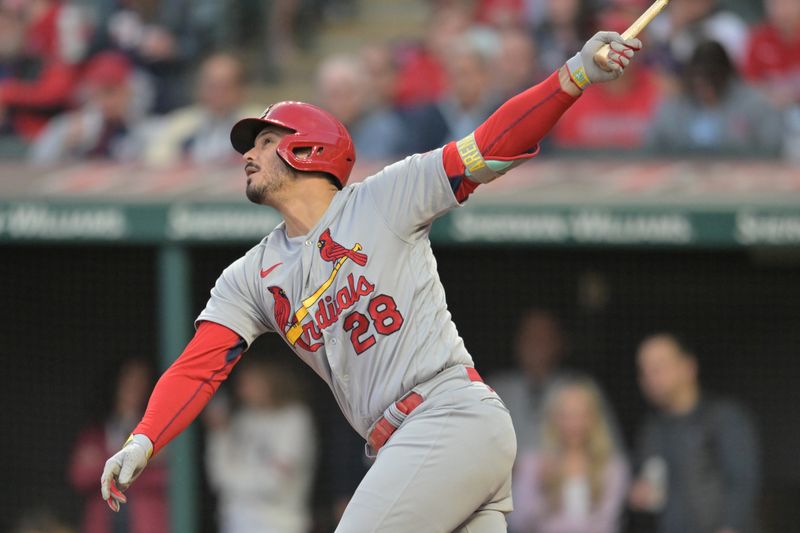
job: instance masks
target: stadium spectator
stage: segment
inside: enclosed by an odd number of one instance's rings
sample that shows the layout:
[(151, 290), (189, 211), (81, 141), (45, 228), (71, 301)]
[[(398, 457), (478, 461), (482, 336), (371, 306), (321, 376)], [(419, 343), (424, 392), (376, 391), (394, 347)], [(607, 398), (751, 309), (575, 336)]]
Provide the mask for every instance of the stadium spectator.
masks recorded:
[[(637, 150), (645, 147), (651, 123), (662, 98), (661, 87), (646, 64), (637, 63), (627, 70), (625, 75), (612, 82), (594, 87), (585, 93), (560, 120), (553, 132), (552, 138), (557, 147), (570, 149), (627, 150)], [(598, 22), (598, 28), (622, 32), (637, 18), (628, 8), (629, 0), (604, 12)]]
[(759, 477), (759, 462), (757, 437), (751, 418), (734, 402), (720, 398), (701, 389), (696, 356), (685, 344), (672, 334), (659, 334), (645, 338), (637, 350), (641, 390), (655, 409), (640, 431), (636, 452), (638, 475), (628, 498), (634, 510), (657, 513), (657, 533), (746, 533), (754, 531), (755, 508)]
[(364, 439), (356, 433), (344, 417), (333, 412), (325, 416), (326, 422), (326, 439), (323, 451), (324, 456), (323, 460), (327, 463), (328, 482), (325, 486), (331, 501), (331, 512), (334, 524), (338, 524), (342, 517), (347, 506), (355, 491), (371, 465), (371, 460), (366, 456), (364, 448)]
[(673, 0), (663, 16), (657, 17), (648, 27), (648, 56), (661, 65), (666, 71), (676, 73), (690, 60), (697, 47), (705, 41), (712, 40), (720, 43), (737, 65), (743, 60), (749, 29), (744, 20), (736, 14), (720, 7), (719, 0)]
[(224, 27), (226, 3), (213, 0), (167, 0), (157, 1), (103, 0), (85, 0), (91, 2), (97, 15), (94, 35), (93, 50), (116, 50), (125, 53), (139, 67), (151, 75), (156, 92), (153, 110), (157, 113), (165, 113), (189, 103), (191, 92), (187, 90), (191, 68), (202, 56), (220, 44)]
[(421, 106), (408, 112), (409, 131), (415, 131), (414, 135), (407, 136), (407, 151), (411, 153), (427, 152), (451, 141), (460, 139), (472, 132), (479, 125), (497, 108), (500, 101), (494, 90), (491, 73), (491, 67), (498, 54), (497, 42), (493, 33), (472, 30), (461, 39), (461, 47), (451, 50), (447, 65), (449, 92), (437, 102)]
[(619, 529), (629, 478), (627, 465), (620, 450), (616, 449), (599, 390), (591, 379), (574, 377), (559, 383), (552, 389), (547, 398), (540, 446), (539, 450), (523, 452), (519, 457), (514, 476), (514, 512), (509, 515), (509, 524), (514, 533), (616, 533)]
[(151, 100), (149, 87), (143, 79), (137, 76), (137, 72), (126, 57), (117, 52), (103, 52), (92, 58), (85, 69), (82, 79), (84, 92), (83, 99), (85, 103), (78, 110), (60, 115), (53, 119), (31, 147), (30, 158), (35, 163), (50, 164), (62, 161), (86, 159), (113, 159), (119, 161), (133, 160), (140, 155), (142, 141), (138, 130)]
[(359, 56), (368, 77), (369, 95), (370, 99), (375, 106), (386, 109), (396, 109), (395, 103), (397, 94), (398, 66), (394, 51), (389, 46), (380, 44), (370, 44), (361, 48)]
[(358, 57), (349, 55), (332, 56), (321, 63), (318, 71), (316, 91), (320, 105), (329, 111), (347, 126), (356, 148), (356, 157), (362, 161), (386, 161), (403, 153), (404, 139), (404, 126), (399, 116), (394, 110), (380, 105), (373, 96), (374, 88), (362, 61)]
[(295, 60), (298, 52), (296, 38), (296, 25), (300, 12), (302, 0), (274, 0), (267, 3), (269, 10), (266, 28), (263, 34), (266, 38), (263, 45), (263, 55), (276, 70), (275, 74), (280, 75), (281, 71)]
[(220, 533), (249, 533), (260, 531), (279, 533), (306, 533), (311, 525), (309, 498), (315, 465), (316, 441), (310, 410), (300, 402), (297, 379), (281, 366), (251, 353), (240, 363), (235, 390), (241, 408), (230, 416), (222, 402), (216, 401), (206, 409), (205, 422), (209, 430), (207, 436), (206, 463), (209, 482), (218, 495)]
[(83, 59), (87, 44), (85, 23), (80, 11), (64, 2), (56, 0), (31, 0), (19, 4), (15, 9), (4, 9), (3, 19), (4, 27), (2, 58), (3, 71), (0, 81), (0, 124), (5, 123), (5, 130), (30, 141), (38, 135), (50, 118), (69, 107), (71, 103), (78, 76), (78, 63)]
[(259, 115), (259, 110), (245, 106), (245, 78), (244, 65), (234, 56), (223, 52), (208, 57), (200, 67), (196, 87), (196, 101), (194, 105), (171, 112), (160, 119), (147, 139), (144, 151), (144, 162), (154, 165), (165, 165), (183, 161), (197, 164), (220, 163), (240, 160), (240, 156), (230, 146), (230, 131), (234, 123), (242, 117)]
[(113, 407), (104, 420), (100, 420), (82, 430), (77, 438), (70, 460), (69, 477), (72, 485), (85, 499), (81, 532), (86, 533), (113, 533), (121, 530), (130, 533), (166, 533), (168, 528), (167, 469), (160, 457), (156, 457), (127, 492), (131, 500), (131, 507), (123, 514), (112, 514), (103, 500), (97, 496), (97, 481), (100, 477), (107, 457), (120, 449), (144, 412), (149, 392), (154, 384), (154, 376), (152, 366), (140, 359), (132, 359), (125, 362), (120, 368), (114, 392)]
[(537, 28), (547, 17), (547, 8), (551, 0), (523, 0), (524, 7), (523, 12), (524, 20), (529, 28)]
[(475, 19), (478, 23), (492, 26), (499, 29), (518, 28), (524, 24), (525, 20), (524, 16), (525, 6), (524, 0), (477, 0), (475, 10)]
[(796, 0), (766, 0), (767, 21), (754, 29), (748, 44), (744, 70), (745, 76), (763, 89), (777, 108), (785, 109), (793, 105), (800, 105), (800, 3)]
[(653, 148), (661, 153), (691, 153), (711, 155), (730, 155), (775, 156), (780, 152), (782, 140), (782, 121), (780, 116), (761, 93), (741, 81), (734, 66), (722, 46), (714, 41), (701, 44), (694, 53), (684, 73), (682, 94), (667, 100), (660, 107), (652, 127), (650, 141)]
[(546, 17), (534, 30), (539, 52), (539, 62), (543, 71), (549, 73), (558, 69), (574, 54), (576, 50), (580, 50), (583, 42), (590, 36), (593, 15), (591, 2), (579, 0), (547, 0), (546, 9)]
[(396, 104), (401, 107), (412, 107), (437, 101), (444, 96), (448, 88), (447, 74), (445, 68), (452, 50), (463, 37), (471, 22), (466, 11), (457, 7), (442, 6), (434, 9), (422, 45), (408, 48), (400, 54), (400, 66), (397, 84)]
[(24, 36), (24, 27), (19, 18), (13, 11), (6, 8), (0, 4), (0, 80), (14, 76), (14, 68), (16, 63), (21, 55)]
[(495, 63), (494, 82), (496, 90), (503, 101), (531, 87), (547, 76), (539, 70), (536, 45), (529, 33), (521, 30), (512, 29), (503, 31), (500, 35), (500, 47), (499, 54)]
[(560, 369), (561, 363), (566, 355), (566, 341), (562, 326), (558, 319), (549, 311), (541, 309), (529, 309), (522, 315), (514, 340), (514, 357), (518, 368), (494, 376), (488, 381), (503, 399), (511, 414), (518, 442), (518, 457), (521, 452), (537, 448), (540, 441), (540, 428), (542, 420), (542, 411), (544, 399), (553, 383), (566, 376)]

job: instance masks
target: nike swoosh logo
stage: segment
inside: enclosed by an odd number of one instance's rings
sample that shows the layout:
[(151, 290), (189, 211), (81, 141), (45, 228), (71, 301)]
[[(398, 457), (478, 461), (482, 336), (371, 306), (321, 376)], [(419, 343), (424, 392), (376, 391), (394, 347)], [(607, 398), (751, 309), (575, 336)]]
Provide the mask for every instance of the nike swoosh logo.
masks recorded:
[(280, 265), (283, 263), (279, 262), (274, 265), (266, 269), (262, 269), (260, 272), (260, 276), (262, 279), (267, 277), (272, 271)]

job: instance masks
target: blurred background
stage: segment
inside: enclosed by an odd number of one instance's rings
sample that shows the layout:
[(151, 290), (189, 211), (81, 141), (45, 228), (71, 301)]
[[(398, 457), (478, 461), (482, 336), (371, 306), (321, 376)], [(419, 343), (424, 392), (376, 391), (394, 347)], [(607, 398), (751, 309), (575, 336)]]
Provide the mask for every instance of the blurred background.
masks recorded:
[[(470, 132), (507, 98), (549, 76), (598, 29), (624, 30), (650, 2), (633, 0), (0, 0), (0, 352), (3, 380), (0, 424), (0, 530), (18, 533), (330, 532), (368, 465), (360, 439), (346, 424), (324, 384), (297, 361), (278, 338), (260, 338), (198, 421), (155, 460), (129, 493), (131, 503), (114, 516), (99, 498), (99, 472), (140, 417), (157, 375), (179, 355), (219, 273), (280, 221), (276, 212), (245, 203), (241, 159), (229, 146), (231, 124), (282, 99), (310, 100), (329, 109), (349, 127), (357, 147), (356, 181), (405, 155), (434, 148)], [(800, 368), (800, 0), (674, 0), (643, 36), (646, 50), (622, 79), (587, 91), (544, 142), (540, 157), (481, 190), (461, 209), (435, 223), (431, 236), (452, 313), (481, 373), (507, 400), (519, 439), (512, 532), (548, 533), (733, 533), (797, 531), (800, 520), (800, 417), (797, 412)]]

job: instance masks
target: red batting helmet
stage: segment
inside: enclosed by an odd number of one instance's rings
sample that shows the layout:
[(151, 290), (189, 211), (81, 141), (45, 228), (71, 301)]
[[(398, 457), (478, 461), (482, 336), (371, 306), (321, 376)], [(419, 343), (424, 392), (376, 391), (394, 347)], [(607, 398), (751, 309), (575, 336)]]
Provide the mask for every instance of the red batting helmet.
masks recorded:
[[(230, 135), (233, 147), (239, 152), (243, 154), (251, 149), (258, 134), (267, 125), (278, 126), (292, 131), (282, 138), (276, 149), (279, 156), (290, 166), (299, 171), (312, 171), (329, 173), (335, 177), (343, 187), (347, 181), (355, 161), (355, 151), (351, 137), (344, 125), (330, 113), (316, 106), (304, 102), (285, 101), (270, 105), (259, 118), (246, 118), (235, 124)], [(295, 151), (299, 149), (310, 149), (311, 153), (306, 158), (298, 158)]]

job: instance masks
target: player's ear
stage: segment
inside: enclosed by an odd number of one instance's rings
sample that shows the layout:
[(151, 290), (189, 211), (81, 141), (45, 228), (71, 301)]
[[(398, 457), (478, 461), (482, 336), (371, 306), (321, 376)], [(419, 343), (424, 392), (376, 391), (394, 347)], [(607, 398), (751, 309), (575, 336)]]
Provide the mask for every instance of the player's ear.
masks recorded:
[(312, 151), (312, 147), (299, 147), (292, 150), (296, 158), (303, 160), (308, 159), (311, 155)]

